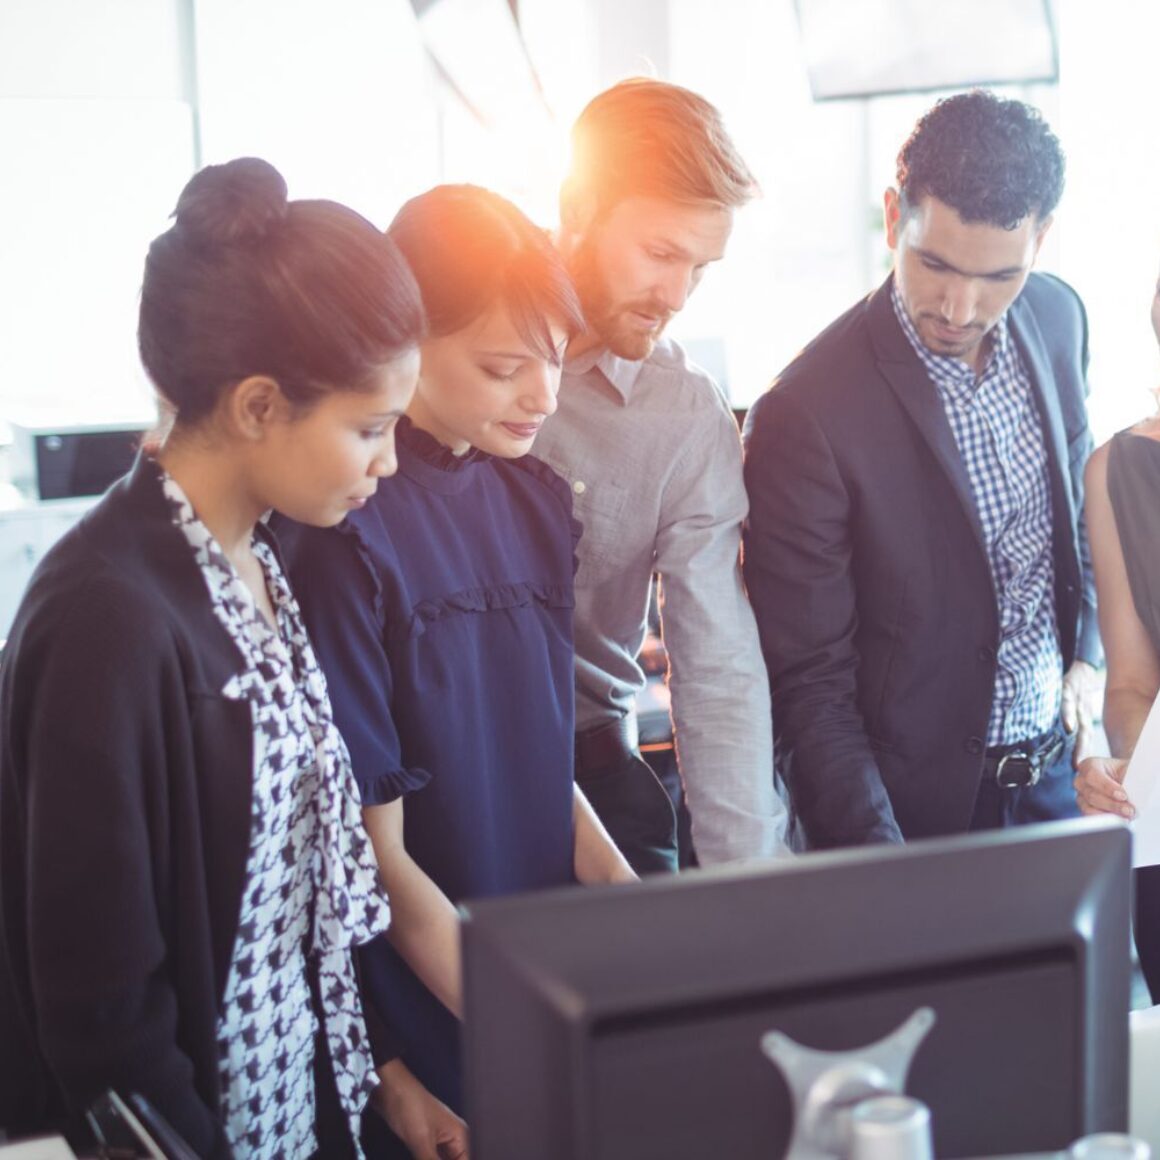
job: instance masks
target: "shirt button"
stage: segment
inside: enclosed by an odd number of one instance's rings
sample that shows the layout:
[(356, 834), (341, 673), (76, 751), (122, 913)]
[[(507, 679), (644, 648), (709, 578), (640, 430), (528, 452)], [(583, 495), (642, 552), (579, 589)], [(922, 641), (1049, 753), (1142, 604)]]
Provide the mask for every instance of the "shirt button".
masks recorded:
[(983, 646), (978, 649), (978, 658), (980, 662), (988, 664), (992, 662), (995, 658), (994, 650), (987, 646)]
[(581, 495), (585, 493), (587, 485), (583, 480), (576, 480), (572, 485), (574, 493), (577, 495)]
[(966, 751), (971, 754), (976, 755), (982, 753), (984, 748), (984, 743), (980, 738), (974, 737), (970, 737), (965, 744)]

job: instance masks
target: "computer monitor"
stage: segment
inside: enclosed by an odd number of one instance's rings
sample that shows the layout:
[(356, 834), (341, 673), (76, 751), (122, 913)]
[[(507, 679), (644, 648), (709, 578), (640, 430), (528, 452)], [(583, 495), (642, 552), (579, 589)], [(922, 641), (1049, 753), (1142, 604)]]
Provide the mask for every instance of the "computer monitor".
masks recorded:
[(784, 1156), (793, 1123), (786, 1082), (761, 1050), (762, 1035), (774, 1028), (815, 1049), (852, 1050), (882, 1038), (923, 1006), (937, 1019), (914, 1056), (906, 1091), (931, 1107), (934, 1153), (942, 1158), (1056, 1150), (1086, 1133), (1127, 1129), (1130, 834), (1117, 821), (1085, 820), (886, 847), (816, 853), (763, 869), (697, 871), (629, 886), (564, 890), (468, 904), (463, 924), (466, 1090), (474, 1160), (758, 1160)]

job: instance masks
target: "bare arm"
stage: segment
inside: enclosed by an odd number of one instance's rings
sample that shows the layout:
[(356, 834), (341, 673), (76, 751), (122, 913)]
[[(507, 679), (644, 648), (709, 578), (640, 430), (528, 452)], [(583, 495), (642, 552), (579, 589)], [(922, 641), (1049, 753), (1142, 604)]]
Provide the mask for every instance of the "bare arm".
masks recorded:
[(1135, 609), (1107, 485), (1108, 445), (1104, 445), (1091, 457), (1085, 474), (1087, 522), (1099, 599), (1099, 623), (1106, 654), (1108, 676), (1104, 707), (1104, 723), (1113, 757), (1082, 760), (1076, 780), (1077, 801), (1084, 813), (1116, 812), (1130, 817), (1134, 812), (1119, 784), (1155, 696), (1160, 692), (1160, 663)]
[(392, 922), (386, 936), (427, 988), (457, 1017), (462, 1017), (461, 968), (458, 913), (450, 901), (411, 857), (404, 845), (404, 808), (402, 798), (387, 804), (363, 808), (363, 820), (374, 849), (385, 889), (390, 899)]
[(415, 1160), (468, 1160), (468, 1133), (464, 1121), (428, 1091), (400, 1060), (396, 1059), (379, 1068), (380, 1085), (372, 1098), (373, 1106), (407, 1147)]
[(579, 787), (574, 785), (573, 823), (574, 829), (574, 873), (579, 882), (587, 885), (636, 881), (638, 877), (614, 843)]

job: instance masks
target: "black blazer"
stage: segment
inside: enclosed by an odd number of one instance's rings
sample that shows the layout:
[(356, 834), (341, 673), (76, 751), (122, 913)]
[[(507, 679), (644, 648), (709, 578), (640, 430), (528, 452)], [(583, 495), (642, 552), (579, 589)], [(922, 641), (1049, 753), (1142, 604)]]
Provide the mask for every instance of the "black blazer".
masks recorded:
[(13, 1132), (66, 1127), (106, 1087), (142, 1092), (202, 1156), (229, 1154), (219, 1116), (216, 1027), (236, 933), (249, 846), (252, 744), (249, 706), (220, 694), (243, 660), (213, 613), (204, 579), (168, 512), (147, 460), (143, 460), (49, 553), (36, 572), (16, 618), (0, 668), (0, 1121)]
[[(894, 315), (890, 280), (832, 324), (801, 353), (748, 412), (745, 473), (751, 508), (744, 543), (744, 571), (770, 673), (778, 765), (810, 846), (837, 846), (963, 832), (970, 824), (981, 773), (1000, 640), (997, 603), (966, 470), (936, 391)], [(1027, 367), (1044, 429), (1052, 499), (1056, 611), (1063, 664), (1099, 658), (1094, 589), (1082, 517), (1082, 472), (1092, 445), (1086, 414), (1087, 328), (1083, 306), (1072, 289), (1053, 276), (1033, 274), (1007, 314), (1012, 334)]]

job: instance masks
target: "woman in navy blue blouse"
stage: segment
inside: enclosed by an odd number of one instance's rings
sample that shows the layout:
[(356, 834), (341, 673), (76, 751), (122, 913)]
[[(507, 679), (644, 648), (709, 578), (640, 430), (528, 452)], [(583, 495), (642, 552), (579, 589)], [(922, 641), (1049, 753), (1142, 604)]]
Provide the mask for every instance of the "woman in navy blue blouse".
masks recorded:
[[(580, 529), (572, 519), (570, 488), (530, 452), (540, 426), (555, 409), (565, 345), (583, 325), (577, 297), (547, 236), (503, 198), (474, 186), (441, 186), (407, 203), (388, 231), (417, 276), (430, 324), (416, 396), (398, 430), (398, 473), (335, 531), (278, 524), (294, 585), (329, 684), (337, 722), (350, 750), (367, 823), (393, 907), (394, 925), (364, 955), (364, 984), (399, 1040), (402, 1059), (445, 1103), (461, 1108), (458, 1068), (459, 958), (456, 904), (462, 900), (573, 883), (630, 880), (634, 876), (573, 783), (573, 548)], [(394, 1145), (379, 1141), (375, 1153), (390, 1156)]]

